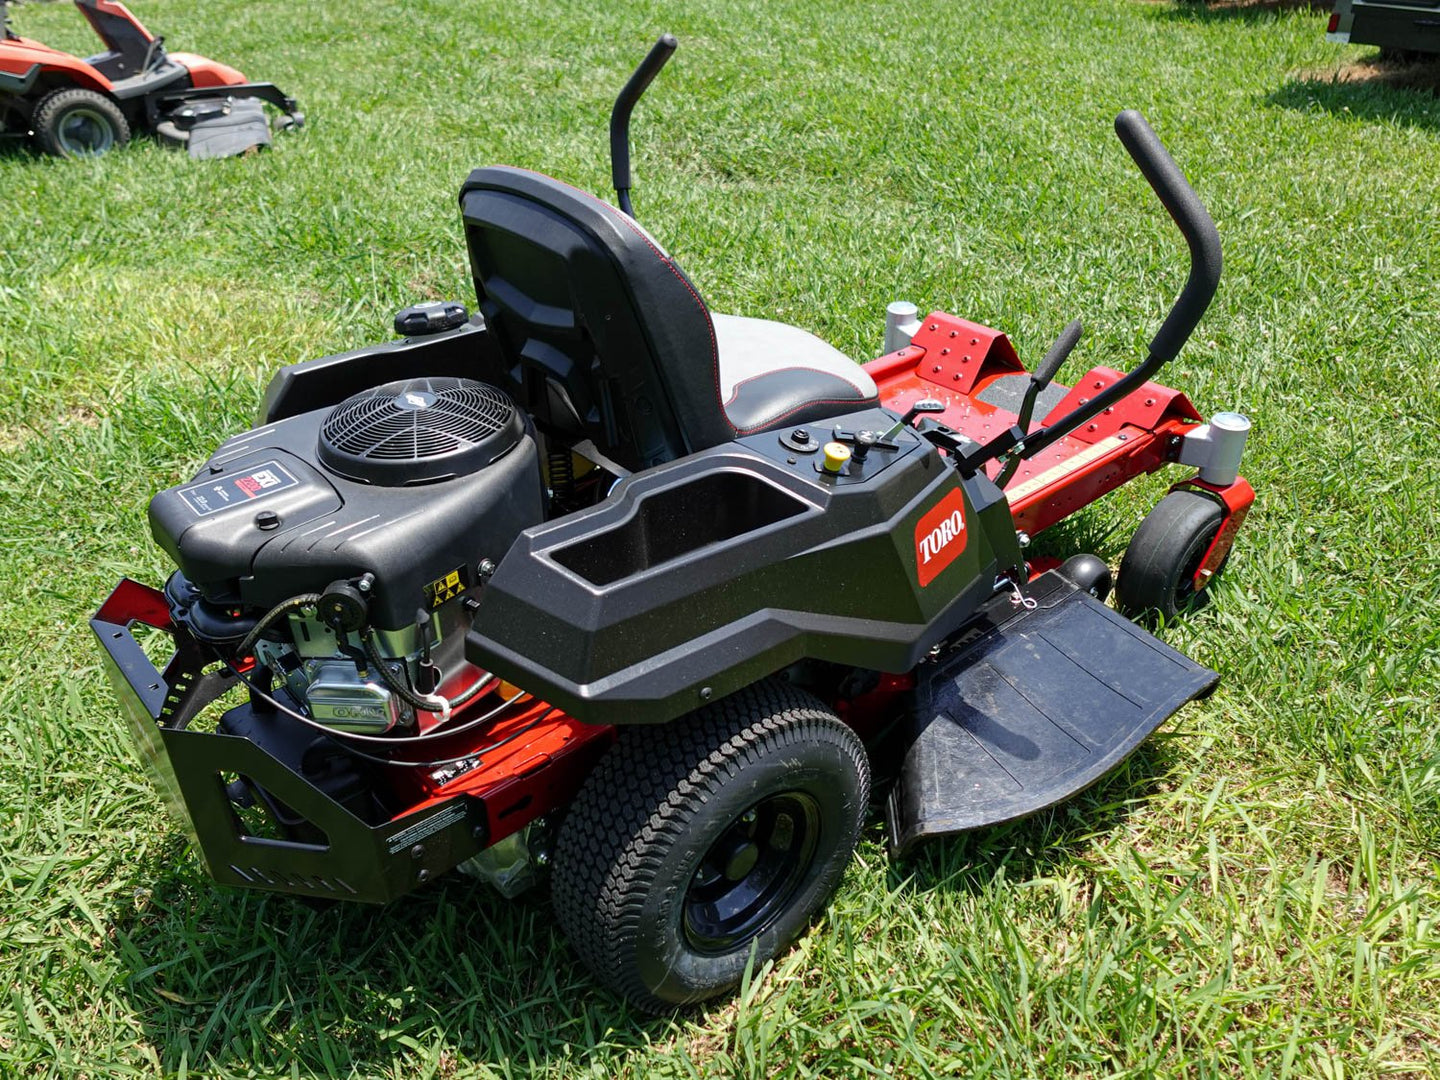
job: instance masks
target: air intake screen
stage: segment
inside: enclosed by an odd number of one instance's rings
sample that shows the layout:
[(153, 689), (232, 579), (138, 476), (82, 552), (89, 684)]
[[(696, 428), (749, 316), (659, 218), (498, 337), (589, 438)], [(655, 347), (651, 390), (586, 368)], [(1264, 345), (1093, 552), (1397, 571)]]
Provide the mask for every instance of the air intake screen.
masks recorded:
[(514, 448), (523, 433), (523, 423), (510, 397), (494, 387), (471, 380), (443, 377), (401, 380), (357, 394), (336, 406), (321, 427), (318, 451), (320, 461), (332, 471), (352, 479), (383, 486), (398, 486), (439, 481), (474, 473)]

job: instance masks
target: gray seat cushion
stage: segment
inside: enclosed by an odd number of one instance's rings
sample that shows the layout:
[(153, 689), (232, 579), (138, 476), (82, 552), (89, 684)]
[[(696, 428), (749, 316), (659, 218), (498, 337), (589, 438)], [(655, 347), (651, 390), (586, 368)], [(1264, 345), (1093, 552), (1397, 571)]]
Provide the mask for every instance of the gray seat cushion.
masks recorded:
[(167, 60), (150, 70), (112, 83), (111, 92), (116, 99), (123, 101), (162, 89), (182, 81), (189, 75), (188, 70), (176, 62)]
[(814, 335), (791, 325), (767, 320), (711, 314), (719, 354), (720, 394), (728, 420), (742, 436), (789, 424), (800, 424), (875, 405), (879, 395), (873, 379), (855, 362)]

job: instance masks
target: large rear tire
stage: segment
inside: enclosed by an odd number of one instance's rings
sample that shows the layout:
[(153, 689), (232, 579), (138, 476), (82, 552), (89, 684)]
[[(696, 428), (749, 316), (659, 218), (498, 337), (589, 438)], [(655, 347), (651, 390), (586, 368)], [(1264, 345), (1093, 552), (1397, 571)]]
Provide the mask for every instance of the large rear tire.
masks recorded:
[(67, 88), (53, 92), (41, 100), (34, 114), (33, 126), (37, 140), (42, 150), (56, 156), (68, 158), (98, 157), (117, 147), (125, 145), (131, 138), (130, 127), (123, 113), (113, 100), (103, 94), (83, 88)]
[(658, 1013), (724, 993), (739, 983), (753, 951), (756, 967), (785, 949), (832, 896), (852, 855), (868, 802), (870, 773), (865, 751), (857, 736), (818, 700), (779, 681), (765, 681), (665, 726), (627, 729), (585, 782), (556, 838), (552, 892), (556, 917), (574, 948), (599, 981), (646, 1011)]
[(1129, 615), (1137, 616), (1155, 612), (1169, 618), (1188, 605), (1195, 596), (1194, 578), (1205, 555), (1223, 523), (1224, 511), (1218, 503), (1193, 491), (1179, 490), (1167, 494), (1146, 517), (1132, 538), (1120, 565), (1116, 590), (1118, 607)]

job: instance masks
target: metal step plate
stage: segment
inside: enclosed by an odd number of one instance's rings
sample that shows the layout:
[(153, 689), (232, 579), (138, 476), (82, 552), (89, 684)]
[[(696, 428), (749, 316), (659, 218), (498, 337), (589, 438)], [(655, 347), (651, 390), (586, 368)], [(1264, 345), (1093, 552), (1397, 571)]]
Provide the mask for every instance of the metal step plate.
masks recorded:
[(910, 742), (889, 800), (888, 813), (892, 851), (903, 858), (922, 840), (997, 824), (1041, 810), (1076, 794), (1105, 775), (1183, 704), (1212, 692), (1220, 676), (1184, 656), (1052, 572), (1034, 583), (1037, 606), (995, 621), (974, 640), (919, 671)]

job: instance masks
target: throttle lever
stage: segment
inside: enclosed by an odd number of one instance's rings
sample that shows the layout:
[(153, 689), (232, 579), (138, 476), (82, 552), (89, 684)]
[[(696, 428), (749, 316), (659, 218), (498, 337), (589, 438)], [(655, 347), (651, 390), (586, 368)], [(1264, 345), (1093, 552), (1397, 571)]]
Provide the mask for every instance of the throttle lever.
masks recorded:
[(923, 413), (937, 413), (944, 412), (946, 407), (944, 403), (937, 399), (929, 398), (922, 398), (915, 401), (898, 421), (880, 437), (885, 440), (890, 440), (913, 421), (915, 417)]
[(1028, 432), (1033, 410), (1038, 396), (1053, 380), (1078, 343), (1083, 333), (1083, 323), (1077, 319), (1067, 324), (1032, 374), (1017, 417), (1017, 424), (1023, 430)]
[[(1039, 394), (1050, 384), (1078, 343), (1083, 333), (1083, 323), (1077, 319), (1066, 325), (1032, 374), (1016, 419), (1016, 426), (1022, 437), (1028, 434), (1033, 413)], [(1023, 440), (1011, 453), (1009, 459), (995, 478), (995, 484), (1003, 489), (1018, 469), (1024, 447)]]

